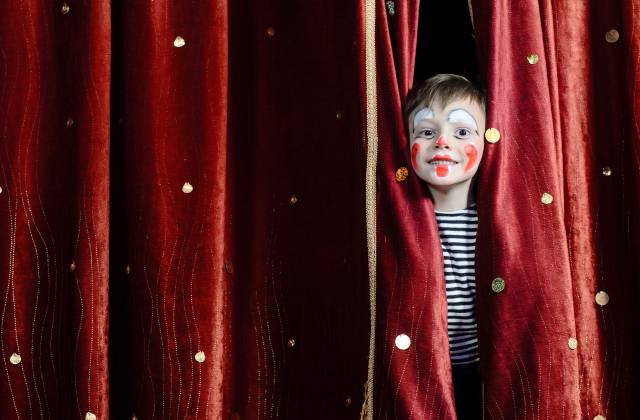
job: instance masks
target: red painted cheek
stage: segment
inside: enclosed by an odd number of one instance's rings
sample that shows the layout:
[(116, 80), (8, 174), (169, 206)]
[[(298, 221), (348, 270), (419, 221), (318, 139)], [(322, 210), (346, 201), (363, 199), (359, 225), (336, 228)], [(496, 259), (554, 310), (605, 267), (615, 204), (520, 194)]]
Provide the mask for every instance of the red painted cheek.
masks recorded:
[(468, 161), (464, 169), (465, 172), (469, 171), (475, 164), (477, 160), (478, 156), (478, 153), (477, 149), (473, 146), (469, 144), (469, 145), (465, 146), (464, 151), (468, 158)]
[(416, 171), (418, 169), (417, 162), (417, 154), (418, 156), (420, 150), (420, 146), (418, 143), (414, 143), (411, 150), (411, 159), (413, 167)]
[(436, 175), (439, 177), (443, 177), (447, 176), (449, 172), (449, 168), (445, 165), (438, 165), (436, 168)]

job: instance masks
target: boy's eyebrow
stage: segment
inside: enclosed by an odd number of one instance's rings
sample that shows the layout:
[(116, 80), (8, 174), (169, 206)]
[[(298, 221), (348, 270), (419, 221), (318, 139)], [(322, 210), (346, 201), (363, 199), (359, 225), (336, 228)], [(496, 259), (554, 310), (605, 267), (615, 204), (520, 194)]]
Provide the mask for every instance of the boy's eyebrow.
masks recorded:
[(424, 107), (415, 114), (414, 117), (413, 121), (413, 125), (414, 131), (419, 121), (423, 119), (432, 119), (434, 118), (434, 114), (432, 110), (428, 107)]
[(462, 122), (472, 124), (477, 133), (478, 127), (477, 123), (474, 117), (467, 111), (463, 109), (459, 108), (453, 110), (448, 113), (447, 121), (452, 122)]

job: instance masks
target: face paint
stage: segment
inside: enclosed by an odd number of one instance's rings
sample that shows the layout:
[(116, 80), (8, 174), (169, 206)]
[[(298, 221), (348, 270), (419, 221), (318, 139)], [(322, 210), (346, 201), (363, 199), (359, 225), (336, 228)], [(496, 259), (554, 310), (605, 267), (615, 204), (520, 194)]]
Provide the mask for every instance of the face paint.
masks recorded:
[(439, 146), (448, 146), (448, 144), (444, 136), (442, 134), (437, 140), (435, 144)]
[(434, 114), (432, 110), (428, 108), (425, 107), (416, 113), (414, 117), (413, 124), (413, 129), (414, 131), (420, 120), (427, 119), (432, 119), (434, 118)]
[(463, 109), (455, 109), (450, 112), (448, 116), (447, 121), (454, 123), (458, 122), (459, 123), (467, 124), (473, 129), (477, 132), (478, 131), (478, 127), (477, 123), (472, 115)]
[(415, 170), (418, 170), (417, 159), (417, 154), (418, 156), (420, 150), (420, 146), (418, 143), (414, 143), (411, 150), (411, 158), (412, 164)]
[(474, 145), (473, 144), (469, 144), (465, 146), (464, 151), (468, 158), (468, 161), (464, 169), (465, 172), (469, 171), (475, 164), (477, 160), (478, 155), (478, 151)]
[(439, 177), (444, 177), (448, 176), (449, 172), (449, 166), (447, 165), (437, 165), (436, 168), (436, 175)]

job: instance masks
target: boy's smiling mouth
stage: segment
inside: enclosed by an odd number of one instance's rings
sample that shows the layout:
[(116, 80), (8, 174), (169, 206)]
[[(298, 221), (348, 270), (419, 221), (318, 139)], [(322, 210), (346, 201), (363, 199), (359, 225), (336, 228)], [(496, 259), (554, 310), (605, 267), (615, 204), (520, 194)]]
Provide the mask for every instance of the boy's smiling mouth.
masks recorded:
[(459, 163), (459, 162), (446, 155), (435, 155), (432, 159), (427, 162), (428, 164), (433, 165), (454, 165)]

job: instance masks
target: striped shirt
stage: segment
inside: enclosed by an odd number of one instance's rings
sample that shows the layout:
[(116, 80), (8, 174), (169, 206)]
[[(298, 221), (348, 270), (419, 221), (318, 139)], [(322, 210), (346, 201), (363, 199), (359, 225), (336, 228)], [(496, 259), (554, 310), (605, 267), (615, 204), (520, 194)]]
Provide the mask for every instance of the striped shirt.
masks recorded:
[(443, 253), (447, 304), (448, 302), (448, 332), (452, 365), (463, 365), (479, 361), (477, 330), (475, 315), (476, 290), (475, 281), (475, 249), (477, 225), (477, 212), (476, 205), (472, 204), (469, 208), (453, 212), (444, 212), (436, 211), (436, 215)]

